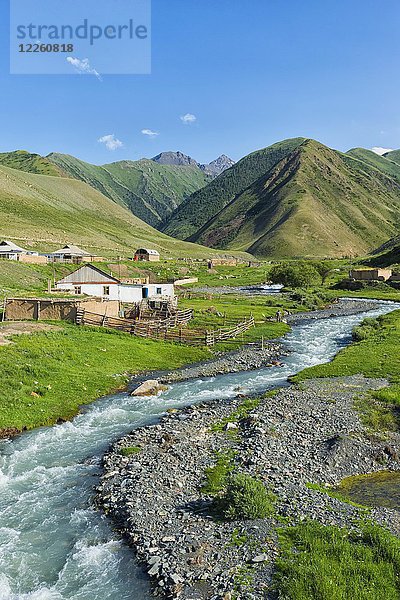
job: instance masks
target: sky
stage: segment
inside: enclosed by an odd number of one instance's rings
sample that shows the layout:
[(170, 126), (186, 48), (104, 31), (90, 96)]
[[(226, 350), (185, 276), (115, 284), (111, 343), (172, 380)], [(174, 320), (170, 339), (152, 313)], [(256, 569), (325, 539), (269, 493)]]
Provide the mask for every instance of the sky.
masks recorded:
[[(67, 153), (96, 164), (153, 156), (162, 151), (179, 150), (205, 163), (224, 153), (237, 160), (250, 152), (289, 137), (311, 137), (341, 151), (360, 146), (367, 147), (400, 148), (400, 36), (400, 0), (174, 0), (152, 0), (152, 62), (151, 75), (100, 75), (95, 73), (70, 75), (9, 75), (9, 0), (0, 0), (0, 152), (24, 149), (45, 155), (51, 152)], [(89, 70), (97, 71), (94, 63)]]

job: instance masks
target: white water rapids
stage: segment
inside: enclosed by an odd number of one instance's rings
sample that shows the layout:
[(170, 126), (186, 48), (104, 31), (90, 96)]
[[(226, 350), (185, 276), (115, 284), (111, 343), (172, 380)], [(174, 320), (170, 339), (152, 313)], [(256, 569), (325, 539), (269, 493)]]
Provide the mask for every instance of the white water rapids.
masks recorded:
[(135, 398), (124, 392), (101, 399), (87, 407), (73, 421), (23, 434), (14, 440), (0, 442), (0, 600), (148, 600), (150, 596), (148, 580), (136, 564), (133, 553), (117, 536), (105, 516), (91, 507), (91, 497), (99, 476), (101, 456), (111, 442), (135, 428), (154, 421), (168, 408), (180, 407), (197, 402), (236, 396), (238, 386), (242, 393), (262, 391), (284, 384), (289, 376), (307, 367), (328, 361), (349, 342), (352, 328), (366, 316), (378, 316), (400, 307), (394, 303), (377, 303), (377, 309), (367, 313), (304, 323), (295, 327), (286, 338), (286, 344), (293, 352), (284, 358), (284, 366), (177, 383), (159, 397)]

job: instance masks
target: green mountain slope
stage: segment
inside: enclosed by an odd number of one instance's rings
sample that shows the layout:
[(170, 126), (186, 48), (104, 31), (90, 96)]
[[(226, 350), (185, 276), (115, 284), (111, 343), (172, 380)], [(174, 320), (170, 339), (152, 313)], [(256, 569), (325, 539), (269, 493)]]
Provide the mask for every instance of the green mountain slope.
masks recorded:
[(400, 222), (400, 181), (360, 160), (330, 149), (312, 140), (305, 140), (289, 153), (215, 215), (189, 239), (203, 244), (221, 248), (246, 250), (260, 256), (288, 257), (303, 256), (340, 256), (365, 254), (395, 233)]
[(384, 157), (400, 165), (400, 150), (394, 150), (384, 154)]
[(196, 245), (169, 238), (134, 216), (127, 208), (119, 205), (84, 183), (73, 179), (32, 174), (0, 166), (0, 239), (10, 239), (29, 248), (36, 248), (41, 251), (54, 249), (69, 242), (84, 247), (99, 255), (112, 256), (130, 256), (139, 247), (150, 247), (159, 250), (162, 256), (188, 256), (207, 257), (216, 253)]
[(226, 206), (239, 194), (302, 143), (305, 138), (295, 138), (280, 142), (269, 147), (255, 152), (245, 157), (228, 169), (202, 189), (190, 196), (174, 213), (167, 223), (163, 230), (167, 234), (183, 239), (188, 238), (193, 235), (210, 219)]
[(209, 180), (206, 174), (197, 167), (184, 166), (161, 165), (146, 159), (138, 161), (124, 161), (98, 166), (87, 163), (69, 155), (53, 153), (47, 157), (50, 162), (69, 176), (84, 182), (119, 204), (126, 206), (135, 215), (153, 226), (159, 226), (185, 198), (205, 185)]
[(378, 155), (372, 151), (362, 148), (355, 148), (348, 151), (346, 154), (365, 163), (369, 166), (399, 180), (400, 180), (400, 165), (391, 159), (389, 155), (382, 156)]
[(0, 165), (6, 166), (26, 172), (56, 176), (60, 176), (63, 175), (58, 167), (51, 162), (48, 158), (22, 150), (12, 152), (0, 153)]
[(377, 267), (388, 267), (392, 265), (400, 264), (400, 237), (399, 235), (393, 238), (392, 238), (386, 242), (381, 246), (372, 252), (372, 256), (363, 262), (366, 264)]

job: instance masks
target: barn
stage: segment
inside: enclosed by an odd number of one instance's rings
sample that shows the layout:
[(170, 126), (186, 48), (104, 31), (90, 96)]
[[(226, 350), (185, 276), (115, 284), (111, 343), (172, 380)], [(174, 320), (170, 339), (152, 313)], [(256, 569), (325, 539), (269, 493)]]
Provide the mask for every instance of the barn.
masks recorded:
[(56, 283), (56, 289), (73, 293), (78, 295), (82, 294), (112, 300), (117, 300), (124, 303), (137, 303), (147, 298), (168, 299), (174, 297), (174, 285), (166, 283), (154, 284), (125, 284), (113, 276), (90, 264), (82, 266)]
[(160, 256), (159, 252), (153, 249), (149, 249), (141, 248), (142, 249), (137, 249), (134, 256), (134, 260), (137, 261), (142, 261), (155, 262), (160, 261)]

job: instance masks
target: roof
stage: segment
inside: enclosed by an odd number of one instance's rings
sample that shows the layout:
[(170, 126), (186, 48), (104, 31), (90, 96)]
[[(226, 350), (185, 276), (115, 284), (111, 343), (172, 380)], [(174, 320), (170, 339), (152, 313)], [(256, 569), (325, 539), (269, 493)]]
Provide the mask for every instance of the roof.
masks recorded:
[(4, 240), (0, 242), (0, 252), (3, 253), (17, 252), (28, 253), (28, 251), (18, 246), (12, 242), (7, 240)]
[(113, 276), (90, 264), (82, 265), (82, 266), (76, 270), (60, 280), (55, 283), (59, 284), (68, 283), (74, 284), (93, 283), (105, 284), (110, 283), (120, 283), (118, 279), (114, 278)]
[(60, 255), (66, 254), (78, 256), (91, 256), (93, 255), (88, 252), (84, 250), (83, 250), (77, 246), (70, 244), (68, 244), (62, 248), (51, 253), (53, 255)]
[(159, 252), (153, 249), (150, 249), (142, 248), (136, 250), (136, 254), (139, 253), (144, 254), (142, 253), (146, 253), (150, 255), (159, 255)]

